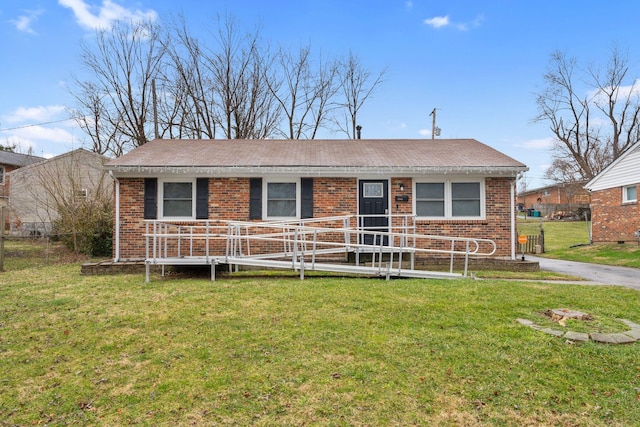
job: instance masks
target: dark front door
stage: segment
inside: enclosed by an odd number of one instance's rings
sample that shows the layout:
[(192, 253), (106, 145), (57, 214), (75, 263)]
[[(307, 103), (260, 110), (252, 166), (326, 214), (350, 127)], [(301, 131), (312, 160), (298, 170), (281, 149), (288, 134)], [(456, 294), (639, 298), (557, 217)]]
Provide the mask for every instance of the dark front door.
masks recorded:
[[(366, 231), (376, 231), (385, 232), (389, 231), (388, 206), (389, 206), (388, 189), (388, 180), (359, 180), (359, 212), (360, 216), (359, 223), (360, 228)], [(381, 236), (370, 233), (361, 234), (361, 243), (366, 244), (380, 244), (381, 242)], [(382, 243), (388, 245), (388, 237), (384, 236)]]

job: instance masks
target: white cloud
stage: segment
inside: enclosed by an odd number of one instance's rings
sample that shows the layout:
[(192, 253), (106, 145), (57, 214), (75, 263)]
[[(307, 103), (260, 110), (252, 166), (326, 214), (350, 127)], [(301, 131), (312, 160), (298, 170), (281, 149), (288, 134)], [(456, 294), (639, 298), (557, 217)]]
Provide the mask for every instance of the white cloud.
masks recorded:
[(446, 27), (451, 26), (461, 31), (467, 31), (473, 28), (476, 28), (480, 26), (484, 19), (484, 15), (478, 15), (473, 21), (460, 23), (451, 21), (448, 15), (444, 16), (438, 16), (426, 19), (423, 21), (425, 24), (437, 29)]
[(74, 139), (73, 135), (65, 129), (58, 127), (30, 126), (13, 131), (13, 137), (21, 141), (42, 141), (59, 143), (70, 144)]
[(406, 1), (405, 4), (406, 9), (411, 10), (413, 7), (413, 2), (410, 0), (408, 1)]
[(22, 15), (15, 19), (10, 21), (11, 23), (15, 25), (17, 30), (31, 34), (36, 34), (31, 25), (37, 20), (40, 15), (44, 13), (45, 10), (39, 9), (37, 10), (27, 10), (24, 15)]
[(424, 23), (437, 29), (437, 28), (441, 28), (449, 25), (450, 21), (448, 16), (436, 16), (438, 17), (429, 18), (424, 20)]
[(153, 10), (143, 11), (139, 9), (129, 9), (117, 4), (111, 0), (103, 0), (100, 6), (89, 5), (85, 0), (59, 0), (58, 2), (62, 7), (70, 8), (73, 12), (79, 25), (87, 29), (93, 30), (100, 29), (108, 29), (117, 21), (155, 21), (158, 17), (157, 13)]
[(549, 137), (549, 138), (534, 139), (522, 142), (523, 143), (516, 144), (516, 146), (522, 148), (526, 149), (535, 150), (547, 149), (552, 148), (555, 142), (554, 138)]
[(22, 123), (26, 122), (39, 123), (45, 122), (54, 119), (60, 119), (62, 114), (66, 112), (66, 107), (59, 105), (54, 105), (50, 106), (43, 106), (26, 108), (20, 107), (12, 113), (3, 117), (4, 120), (9, 123)]
[(419, 134), (423, 136), (431, 136), (431, 129), (421, 129), (420, 131), (419, 129)]
[(0, 137), (3, 143), (14, 144), (18, 147), (18, 152), (27, 153), (30, 149), (36, 155), (43, 157), (48, 157), (41, 153), (45, 150), (53, 150), (59, 153), (61, 152), (68, 151), (67, 147), (77, 142), (77, 140), (71, 132), (61, 127), (47, 127), (35, 125), (16, 129), (8, 131), (0, 131)]

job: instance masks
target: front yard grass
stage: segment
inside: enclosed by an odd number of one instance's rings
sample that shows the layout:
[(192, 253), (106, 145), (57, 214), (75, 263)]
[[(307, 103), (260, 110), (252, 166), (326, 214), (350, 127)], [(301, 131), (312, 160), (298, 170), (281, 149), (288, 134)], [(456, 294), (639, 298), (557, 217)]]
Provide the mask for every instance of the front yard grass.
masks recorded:
[(483, 280), (379, 280), (359, 278), (314, 277), (301, 281), (296, 278), (245, 277), (214, 282), (204, 279), (157, 279), (145, 285), (143, 275), (80, 276), (78, 263), (0, 273), (0, 425), (265, 425), (353, 425), (516, 426), (524, 425), (619, 426), (640, 425), (640, 364), (637, 357), (639, 343), (627, 345), (573, 344), (516, 323), (517, 317), (534, 320), (544, 309), (565, 307), (593, 314), (603, 328), (616, 328), (616, 319), (625, 318), (640, 324), (640, 293), (626, 288)]
[(589, 223), (582, 221), (541, 221), (537, 219), (530, 219), (524, 220), (520, 218), (518, 222), (518, 234), (539, 234), (540, 226), (544, 229), (545, 241), (545, 253), (540, 256), (575, 261), (640, 268), (640, 247), (637, 243), (617, 244), (589, 244)]

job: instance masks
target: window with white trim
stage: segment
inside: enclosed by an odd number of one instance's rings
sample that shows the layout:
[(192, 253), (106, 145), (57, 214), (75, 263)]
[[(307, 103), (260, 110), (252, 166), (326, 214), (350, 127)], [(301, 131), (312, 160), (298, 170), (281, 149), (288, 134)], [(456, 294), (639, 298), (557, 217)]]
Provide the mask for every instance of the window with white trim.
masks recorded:
[(416, 182), (415, 187), (415, 212), (417, 217), (426, 218), (437, 218), (476, 219), (484, 217), (485, 208), (484, 180), (470, 181), (445, 180), (438, 182)]
[(77, 202), (79, 202), (83, 200), (86, 200), (88, 196), (88, 190), (85, 188), (79, 188), (78, 190), (77, 188), (74, 194), (74, 200)]
[(445, 183), (416, 183), (416, 215), (420, 217), (445, 217)]
[(160, 213), (160, 217), (165, 218), (180, 218), (191, 219), (195, 218), (195, 185), (193, 180), (179, 181), (171, 180), (173, 181), (163, 181), (159, 187), (159, 199), (161, 202), (159, 207)]
[(298, 182), (291, 182), (265, 181), (266, 189), (263, 193), (265, 198), (264, 203), (266, 211), (265, 217), (270, 218), (296, 218), (298, 210)]
[(631, 185), (623, 187), (623, 203), (637, 202), (637, 187), (634, 183), (634, 185)]
[(456, 217), (481, 217), (481, 201), (480, 182), (453, 182), (451, 185), (451, 216)]
[(6, 184), (5, 183), (5, 168), (4, 166), (0, 166), (0, 185)]

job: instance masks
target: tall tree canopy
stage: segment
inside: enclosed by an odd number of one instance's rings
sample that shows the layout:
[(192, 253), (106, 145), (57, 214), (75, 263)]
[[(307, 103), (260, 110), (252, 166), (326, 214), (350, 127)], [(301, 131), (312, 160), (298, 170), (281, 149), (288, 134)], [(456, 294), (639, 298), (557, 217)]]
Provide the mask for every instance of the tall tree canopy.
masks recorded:
[(559, 182), (567, 182), (591, 179), (629, 147), (640, 139), (640, 93), (637, 78), (630, 69), (628, 57), (614, 47), (604, 69), (592, 64), (584, 69), (578, 65), (578, 61), (557, 50), (551, 54), (548, 70), (544, 75), (544, 88), (536, 94), (538, 111), (535, 121), (547, 123), (556, 141), (552, 158), (552, 163), (547, 172), (547, 177)]
[(130, 149), (142, 145), (154, 137), (252, 139), (275, 137), (295, 139), (313, 139), (320, 129), (342, 132), (350, 138), (354, 138), (357, 113), (381, 83), (384, 71), (375, 75), (365, 67), (356, 55), (350, 52), (347, 59), (327, 59), (314, 54), (310, 46), (303, 46), (295, 55), (283, 48), (274, 53), (258, 31), (243, 31), (234, 16), (226, 16), (213, 21), (210, 37), (205, 40), (195, 37), (189, 25), (182, 16), (163, 25), (142, 22), (118, 23), (112, 28), (98, 31), (96, 38), (82, 45), (82, 63), (89, 77), (84, 80), (77, 78), (71, 92), (78, 101), (72, 115), (91, 140), (95, 152), (119, 156)]

